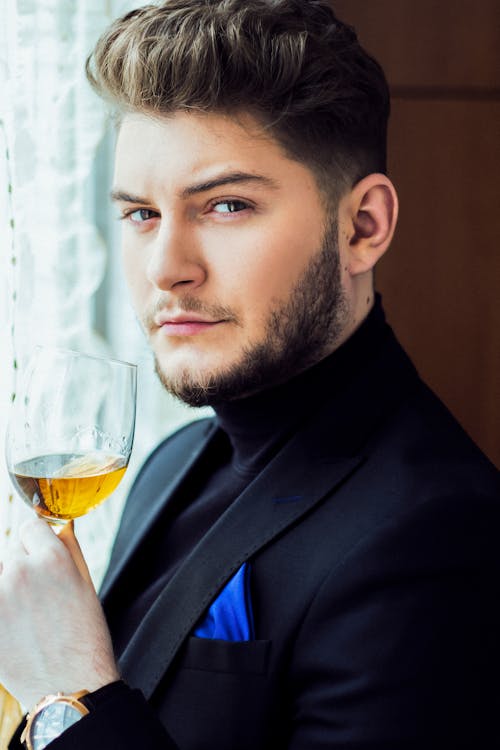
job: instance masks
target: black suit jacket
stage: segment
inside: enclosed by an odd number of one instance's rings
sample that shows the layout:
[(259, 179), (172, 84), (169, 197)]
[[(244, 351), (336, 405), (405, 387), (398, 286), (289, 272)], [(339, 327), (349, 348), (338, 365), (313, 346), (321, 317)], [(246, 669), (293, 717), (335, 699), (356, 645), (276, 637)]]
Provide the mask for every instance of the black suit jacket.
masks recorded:
[[(317, 750), (325, 748), (489, 748), (500, 747), (500, 656), (499, 549), (500, 509), (497, 473), (422, 381), (390, 332), (378, 352), (341, 393), (325, 393), (324, 402), (210, 530), (177, 571), (143, 621), (119, 662), (127, 684), (142, 691), (150, 703), (139, 706), (137, 695), (127, 691), (106, 710), (97, 710), (55, 741), (50, 748), (163, 748), (235, 750)], [(163, 442), (148, 459), (130, 493), (102, 591), (105, 612), (112, 612), (117, 592), (133, 574), (137, 551), (148, 542), (148, 534), (169, 503), (182, 503), (183, 480), (195, 467), (218, 429), (210, 419), (187, 426)], [(256, 641), (233, 643), (191, 637), (194, 624), (245, 560), (252, 562), (252, 588)]]

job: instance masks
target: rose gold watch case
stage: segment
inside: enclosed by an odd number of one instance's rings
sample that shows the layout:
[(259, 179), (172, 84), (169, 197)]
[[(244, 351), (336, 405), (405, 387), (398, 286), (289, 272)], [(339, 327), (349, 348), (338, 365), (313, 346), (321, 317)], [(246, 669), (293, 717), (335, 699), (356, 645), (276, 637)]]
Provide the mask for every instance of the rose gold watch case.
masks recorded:
[(21, 742), (25, 744), (27, 750), (33, 750), (33, 746), (31, 740), (31, 728), (36, 718), (41, 711), (47, 707), (55, 703), (62, 703), (71, 706), (80, 713), (82, 717), (90, 713), (89, 709), (79, 700), (84, 696), (90, 693), (87, 689), (71, 694), (67, 694), (59, 693), (47, 695), (40, 701), (36, 704), (27, 717), (26, 724), (21, 736)]

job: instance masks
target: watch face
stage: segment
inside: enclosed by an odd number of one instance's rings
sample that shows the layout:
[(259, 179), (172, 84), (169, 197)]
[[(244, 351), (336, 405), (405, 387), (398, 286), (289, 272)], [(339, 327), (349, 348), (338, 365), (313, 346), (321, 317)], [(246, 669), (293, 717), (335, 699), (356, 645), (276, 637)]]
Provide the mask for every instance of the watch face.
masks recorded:
[(47, 706), (40, 711), (36, 717), (31, 727), (30, 738), (33, 750), (42, 750), (52, 741), (61, 735), (61, 733), (74, 724), (83, 716), (77, 709), (70, 705), (62, 702), (56, 702)]

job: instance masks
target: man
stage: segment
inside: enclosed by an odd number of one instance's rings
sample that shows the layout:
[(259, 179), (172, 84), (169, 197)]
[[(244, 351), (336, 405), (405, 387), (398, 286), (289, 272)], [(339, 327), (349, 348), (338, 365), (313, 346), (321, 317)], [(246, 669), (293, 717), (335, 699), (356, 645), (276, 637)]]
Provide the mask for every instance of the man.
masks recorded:
[[(496, 747), (499, 739), (499, 626), (498, 485), (494, 470), (418, 376), (387, 325), (373, 286), (373, 268), (390, 244), (397, 218), (397, 196), (384, 168), (388, 94), (382, 70), (358, 45), (354, 32), (335, 18), (326, 0), (173, 0), (138, 10), (115, 22), (98, 43), (89, 67), (91, 82), (120, 114), (113, 196), (122, 215), (124, 262), (133, 302), (154, 352), (158, 374), (167, 389), (191, 405), (213, 405), (217, 417), (191, 424), (163, 442), (147, 460), (130, 494), (102, 592), (104, 614), (88, 580), (77, 571), (78, 554), (70, 537), (64, 546), (41, 521), (32, 521), (23, 528), (16, 562), (6, 565), (0, 580), (3, 633), (0, 678), (31, 710), (25, 734), (37, 748), (159, 748), (238, 750), (380, 747)], [(39, 699), (59, 691), (70, 697), (71, 708), (60, 698)], [(10, 746), (18, 748), (22, 726)]]

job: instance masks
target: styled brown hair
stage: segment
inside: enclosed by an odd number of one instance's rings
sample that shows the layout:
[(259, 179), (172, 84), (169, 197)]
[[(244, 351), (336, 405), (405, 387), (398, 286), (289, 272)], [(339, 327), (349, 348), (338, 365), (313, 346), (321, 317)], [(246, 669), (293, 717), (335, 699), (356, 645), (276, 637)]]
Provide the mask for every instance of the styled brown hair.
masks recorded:
[(386, 170), (386, 136), (390, 94), (381, 66), (360, 46), (354, 29), (337, 19), (327, 0), (165, 0), (159, 4), (141, 7), (116, 20), (103, 34), (87, 62), (87, 75), (91, 84), (120, 114), (132, 111), (167, 116), (178, 111), (213, 112), (229, 114), (248, 113), (258, 120), (290, 157), (305, 164), (313, 171), (321, 189), (331, 196), (337, 196), (368, 173)]

